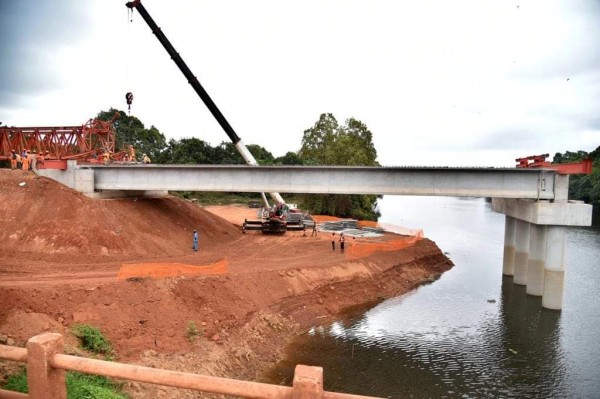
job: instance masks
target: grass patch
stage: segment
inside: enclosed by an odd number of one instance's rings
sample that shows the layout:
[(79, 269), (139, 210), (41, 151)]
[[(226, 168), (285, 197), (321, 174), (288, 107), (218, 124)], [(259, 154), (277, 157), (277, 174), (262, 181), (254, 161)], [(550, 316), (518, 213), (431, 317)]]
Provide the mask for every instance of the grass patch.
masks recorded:
[(4, 389), (23, 393), (28, 393), (28, 386), (27, 382), (26, 369), (22, 369), (22, 371), (18, 374), (9, 376), (6, 382), (3, 387)]
[(78, 337), (81, 343), (83, 349), (95, 354), (99, 354), (111, 357), (113, 354), (113, 347), (109, 340), (105, 338), (98, 328), (85, 324), (81, 324), (73, 327), (72, 332), (73, 330), (74, 335)]
[[(85, 374), (74, 372), (66, 372), (67, 399), (128, 399), (129, 397), (121, 391), (120, 384), (114, 382), (105, 377)], [(28, 387), (26, 371), (24, 368), (21, 373), (9, 377), (3, 388), (9, 390), (24, 393), (28, 393)]]

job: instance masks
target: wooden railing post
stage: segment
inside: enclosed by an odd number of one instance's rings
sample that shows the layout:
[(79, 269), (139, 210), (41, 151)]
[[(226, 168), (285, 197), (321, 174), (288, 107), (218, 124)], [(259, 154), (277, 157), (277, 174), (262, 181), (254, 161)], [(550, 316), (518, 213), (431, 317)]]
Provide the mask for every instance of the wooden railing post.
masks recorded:
[(323, 384), (323, 368), (314, 366), (297, 365), (294, 374), (292, 399), (322, 399), (324, 395)]
[(63, 349), (63, 338), (61, 334), (55, 333), (46, 333), (31, 338), (27, 343), (27, 375), (29, 390), (29, 398), (34, 399), (66, 399), (66, 389), (65, 374), (64, 370), (53, 368), (50, 363), (50, 359), (57, 353), (62, 353)]

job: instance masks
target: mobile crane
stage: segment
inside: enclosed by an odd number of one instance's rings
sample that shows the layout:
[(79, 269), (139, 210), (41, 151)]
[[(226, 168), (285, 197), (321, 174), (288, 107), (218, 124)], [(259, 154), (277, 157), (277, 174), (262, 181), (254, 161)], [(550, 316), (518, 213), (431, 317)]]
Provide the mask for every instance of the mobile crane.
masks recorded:
[[(199, 96), (233, 143), (244, 160), (248, 165), (257, 166), (258, 164), (256, 160), (236, 133), (198, 80), (194, 75), (162, 31), (154, 21), (141, 2), (141, 0), (136, 0), (125, 3), (130, 10), (136, 9), (142, 17), (181, 71), (189, 83)], [(275, 202), (274, 208), (285, 204), (285, 202), (279, 193), (269, 193)], [(268, 201), (264, 193), (261, 193), (262, 199), (266, 209), (270, 209)]]

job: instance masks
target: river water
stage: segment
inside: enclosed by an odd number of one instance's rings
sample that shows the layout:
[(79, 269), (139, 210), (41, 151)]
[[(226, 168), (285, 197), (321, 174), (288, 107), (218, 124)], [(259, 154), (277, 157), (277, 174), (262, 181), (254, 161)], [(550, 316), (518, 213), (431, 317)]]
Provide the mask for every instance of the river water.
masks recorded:
[(386, 300), (373, 308), (327, 325), (316, 325), (289, 346), (287, 359), (276, 366), (269, 376), (273, 382), (291, 384), (295, 364), (319, 365), (325, 368), (325, 390), (394, 398), (477, 398), (481, 397), (534, 398), (600, 398), (600, 227), (570, 228), (567, 234), (568, 247), (563, 311), (553, 311), (541, 308), (541, 298), (526, 295), (524, 286), (513, 285), (511, 277), (502, 277), (502, 260), (504, 229), (504, 216), (491, 211), (491, 204), (483, 199), (470, 198), (387, 196), (379, 203), (383, 222), (423, 230), (456, 265), (436, 281), (407, 294)]

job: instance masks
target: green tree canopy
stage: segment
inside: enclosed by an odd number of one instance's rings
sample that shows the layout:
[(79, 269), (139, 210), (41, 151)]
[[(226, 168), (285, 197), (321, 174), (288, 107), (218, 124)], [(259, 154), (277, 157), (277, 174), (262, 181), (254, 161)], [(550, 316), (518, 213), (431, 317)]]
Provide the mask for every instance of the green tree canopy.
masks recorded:
[[(347, 119), (344, 125), (339, 125), (332, 113), (323, 113), (313, 127), (305, 130), (299, 155), (304, 164), (311, 165), (374, 166), (378, 166), (376, 150), (372, 141), (372, 134), (365, 124), (353, 118)], [(370, 220), (376, 220), (379, 215), (375, 210), (377, 196), (373, 195), (305, 195), (303, 199), (305, 204), (311, 212), (315, 213)]]
[(116, 132), (116, 151), (124, 150), (130, 144), (134, 146), (138, 154), (145, 153), (153, 160), (159, 159), (162, 151), (166, 149), (167, 145), (165, 137), (154, 125), (147, 129), (144, 125), (137, 117), (128, 115), (124, 111), (111, 108), (107, 111), (100, 111), (95, 118), (106, 121), (111, 120), (115, 113), (119, 111), (120, 117), (116, 119), (113, 125)]
[(276, 158), (274, 161), (275, 164), (282, 165), (302, 165), (303, 163), (302, 159), (300, 157), (297, 153), (293, 152), (287, 152), (284, 156)]

